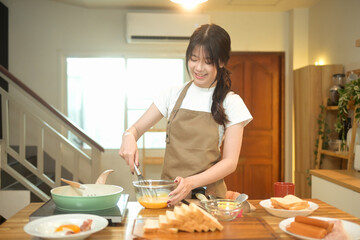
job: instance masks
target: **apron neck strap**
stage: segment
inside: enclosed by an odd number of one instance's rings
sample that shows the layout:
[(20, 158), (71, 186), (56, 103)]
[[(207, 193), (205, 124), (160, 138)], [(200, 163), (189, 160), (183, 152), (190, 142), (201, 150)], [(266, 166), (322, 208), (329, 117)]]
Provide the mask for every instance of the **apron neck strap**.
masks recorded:
[(169, 120), (172, 121), (174, 118), (176, 114), (180, 108), (181, 105), (183, 100), (185, 97), (187, 92), (193, 81), (190, 81), (184, 88), (180, 94), (175, 105), (173, 109)]

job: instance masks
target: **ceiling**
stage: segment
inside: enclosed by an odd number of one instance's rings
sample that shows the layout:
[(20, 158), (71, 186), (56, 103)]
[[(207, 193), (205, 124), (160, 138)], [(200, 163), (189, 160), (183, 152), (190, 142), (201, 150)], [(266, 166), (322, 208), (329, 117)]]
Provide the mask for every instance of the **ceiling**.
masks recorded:
[[(192, 11), (197, 12), (226, 11), (287, 11), (296, 8), (308, 8), (317, 3), (320, 0), (207, 0), (209, 1), (202, 4)], [(116, 8), (138, 10), (166, 10), (177, 11), (184, 10), (179, 5), (168, 0), (51, 0), (55, 1), (78, 6), (88, 8)]]

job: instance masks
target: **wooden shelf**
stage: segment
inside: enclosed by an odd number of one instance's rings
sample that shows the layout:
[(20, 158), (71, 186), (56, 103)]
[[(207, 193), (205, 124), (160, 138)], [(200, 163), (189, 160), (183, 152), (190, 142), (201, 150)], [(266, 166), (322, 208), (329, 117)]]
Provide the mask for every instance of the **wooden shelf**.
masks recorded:
[(338, 110), (338, 106), (326, 106), (327, 111), (328, 110), (332, 110), (333, 111)]
[(348, 159), (349, 155), (349, 152), (336, 152), (334, 151), (321, 149), (320, 152), (322, 154), (326, 155), (340, 158), (344, 159)]
[[(318, 137), (319, 141), (318, 144), (317, 161), (315, 165), (315, 169), (320, 169), (320, 160), (322, 156), (323, 155), (330, 156), (342, 159), (342, 160), (347, 160), (347, 164), (345, 161), (342, 162), (343, 168), (345, 168), (348, 170), (353, 170), (354, 154), (355, 138), (357, 126), (357, 121), (353, 119), (352, 124), (352, 134), (349, 146), (348, 152), (337, 152), (325, 149), (322, 149), (323, 144), (323, 140), (320, 134)], [(324, 119), (326, 119), (326, 112), (328, 111), (336, 111), (338, 110), (338, 106), (326, 106), (325, 108)], [(322, 127), (323, 129), (325, 128), (325, 124), (324, 122)], [(327, 103), (326, 99), (324, 99), (324, 103)], [(332, 112), (332, 115), (336, 113)]]

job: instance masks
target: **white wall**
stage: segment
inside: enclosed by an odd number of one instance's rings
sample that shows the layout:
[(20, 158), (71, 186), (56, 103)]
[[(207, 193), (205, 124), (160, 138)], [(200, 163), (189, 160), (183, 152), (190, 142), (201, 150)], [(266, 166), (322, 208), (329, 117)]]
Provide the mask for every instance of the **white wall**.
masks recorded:
[(312, 65), (321, 58), (324, 60), (325, 64), (343, 64), (345, 67), (345, 71), (360, 68), (360, 48), (355, 46), (355, 40), (360, 38), (360, 0), (322, 0), (310, 9), (309, 16), (309, 61)]

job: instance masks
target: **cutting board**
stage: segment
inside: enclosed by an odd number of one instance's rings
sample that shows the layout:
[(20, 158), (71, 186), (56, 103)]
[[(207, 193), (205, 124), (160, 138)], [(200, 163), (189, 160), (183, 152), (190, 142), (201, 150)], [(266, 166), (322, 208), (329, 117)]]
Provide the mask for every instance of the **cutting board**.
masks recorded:
[(169, 240), (176, 239), (211, 239), (215, 240), (219, 239), (259, 239), (263, 240), (270, 239), (280, 239), (270, 226), (261, 218), (245, 216), (241, 218), (236, 218), (235, 220), (227, 222), (223, 221), (221, 223), (225, 228), (221, 231), (209, 232), (205, 232), (197, 233), (199, 232), (189, 233), (185, 232), (171, 233), (164, 233), (160, 232), (156, 233), (144, 233), (143, 227), (147, 218), (141, 218), (135, 219), (132, 233), (135, 239), (155, 239), (160, 240), (165, 239)]

